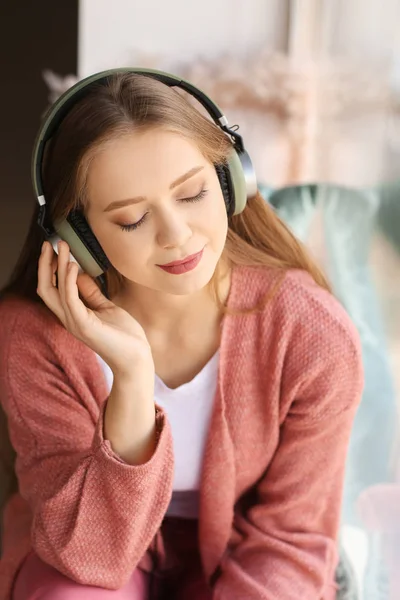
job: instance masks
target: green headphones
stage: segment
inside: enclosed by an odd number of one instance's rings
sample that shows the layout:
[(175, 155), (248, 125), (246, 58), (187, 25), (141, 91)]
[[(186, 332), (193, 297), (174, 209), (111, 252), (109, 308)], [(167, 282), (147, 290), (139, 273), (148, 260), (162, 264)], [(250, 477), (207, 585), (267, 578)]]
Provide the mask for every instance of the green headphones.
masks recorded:
[(232, 152), (226, 164), (215, 165), (229, 216), (241, 213), (245, 207), (247, 200), (255, 196), (257, 192), (257, 184), (256, 175), (250, 158), (244, 147), (242, 139), (235, 129), (231, 129), (226, 118), (216, 104), (200, 90), (185, 80), (170, 74), (159, 71), (136, 68), (123, 68), (104, 71), (90, 76), (78, 82), (64, 93), (51, 107), (42, 124), (35, 142), (32, 157), (32, 179), (34, 191), (39, 203), (39, 213), (38, 222), (57, 253), (57, 242), (61, 239), (67, 242), (71, 250), (71, 258), (76, 261), (83, 270), (93, 277), (99, 277), (109, 268), (110, 263), (81, 211), (73, 210), (62, 222), (50, 224), (46, 210), (46, 203), (42, 180), (42, 167), (45, 147), (72, 106), (86, 95), (92, 84), (106, 84), (108, 78), (114, 75), (129, 73), (138, 74), (153, 78), (170, 87), (178, 87), (193, 96), (206, 110), (215, 122), (232, 140)]

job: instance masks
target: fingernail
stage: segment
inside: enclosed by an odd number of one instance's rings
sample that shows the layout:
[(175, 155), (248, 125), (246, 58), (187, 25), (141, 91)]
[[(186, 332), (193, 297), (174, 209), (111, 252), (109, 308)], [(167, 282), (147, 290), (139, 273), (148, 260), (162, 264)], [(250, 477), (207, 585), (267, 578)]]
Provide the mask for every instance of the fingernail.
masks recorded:
[(41, 250), (41, 254), (42, 253), (45, 251), (46, 246), (46, 242), (43, 242)]

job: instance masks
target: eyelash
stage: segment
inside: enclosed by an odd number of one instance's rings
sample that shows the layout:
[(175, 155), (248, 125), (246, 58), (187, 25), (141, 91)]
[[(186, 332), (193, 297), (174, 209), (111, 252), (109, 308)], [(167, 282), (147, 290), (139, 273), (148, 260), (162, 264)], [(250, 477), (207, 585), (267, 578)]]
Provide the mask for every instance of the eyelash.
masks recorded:
[[(142, 225), (145, 221), (148, 213), (146, 213), (138, 222), (131, 224), (125, 225), (121, 225), (120, 228), (124, 231), (132, 231), (136, 229)], [(188, 198), (182, 199), (179, 201), (184, 202), (197, 202), (199, 201), (206, 195), (207, 191), (206, 189), (202, 189), (196, 196)]]

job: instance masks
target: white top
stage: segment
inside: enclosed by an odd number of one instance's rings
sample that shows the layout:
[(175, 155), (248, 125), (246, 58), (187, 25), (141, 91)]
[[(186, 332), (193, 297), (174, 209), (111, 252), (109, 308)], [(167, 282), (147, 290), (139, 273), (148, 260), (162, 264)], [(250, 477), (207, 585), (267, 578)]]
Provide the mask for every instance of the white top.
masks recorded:
[[(217, 385), (219, 356), (218, 351), (199, 373), (189, 382), (182, 385), (175, 389), (169, 389), (159, 377), (155, 375), (155, 403), (164, 409), (171, 427), (174, 447), (174, 463), (173, 496), (167, 512), (168, 516), (178, 516), (188, 518), (198, 518), (198, 501), (202, 462), (204, 451)], [(113, 374), (108, 365), (98, 356), (110, 390), (113, 382)]]

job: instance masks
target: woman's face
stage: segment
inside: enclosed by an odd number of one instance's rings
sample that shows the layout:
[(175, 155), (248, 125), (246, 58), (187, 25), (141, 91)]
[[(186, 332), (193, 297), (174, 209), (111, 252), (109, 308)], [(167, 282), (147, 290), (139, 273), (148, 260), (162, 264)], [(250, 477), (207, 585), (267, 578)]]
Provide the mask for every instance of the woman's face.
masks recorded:
[[(88, 222), (110, 261), (117, 271), (130, 281), (141, 286), (176, 295), (190, 294), (204, 287), (210, 281), (224, 248), (228, 226), (226, 209), (218, 178), (213, 165), (206, 160), (194, 143), (176, 134), (159, 129), (155, 129), (142, 133), (137, 133), (106, 143), (90, 164), (87, 179), (89, 203), (87, 213)], [(167, 265), (176, 261), (182, 264)]]

